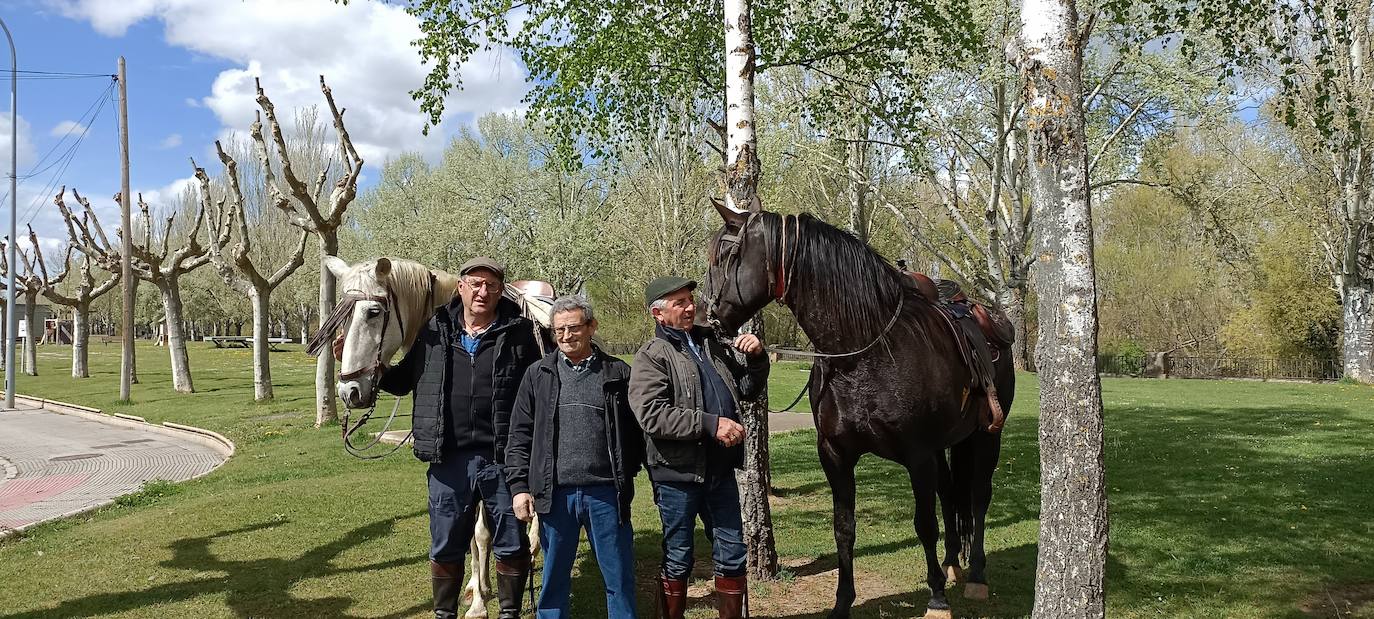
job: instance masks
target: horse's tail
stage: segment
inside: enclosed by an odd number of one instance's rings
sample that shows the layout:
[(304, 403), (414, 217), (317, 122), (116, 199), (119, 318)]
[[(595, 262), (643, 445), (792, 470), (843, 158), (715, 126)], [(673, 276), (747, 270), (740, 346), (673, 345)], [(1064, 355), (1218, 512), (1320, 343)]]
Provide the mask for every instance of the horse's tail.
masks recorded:
[[(949, 454), (948, 473), (951, 485), (949, 497), (953, 507), (954, 522), (945, 525), (954, 528), (954, 532), (960, 543), (959, 559), (962, 563), (967, 564), (975, 532), (974, 509), (973, 503), (976, 465), (974, 437), (969, 437), (951, 447)], [(946, 469), (944, 452), (940, 456), (941, 468)]]

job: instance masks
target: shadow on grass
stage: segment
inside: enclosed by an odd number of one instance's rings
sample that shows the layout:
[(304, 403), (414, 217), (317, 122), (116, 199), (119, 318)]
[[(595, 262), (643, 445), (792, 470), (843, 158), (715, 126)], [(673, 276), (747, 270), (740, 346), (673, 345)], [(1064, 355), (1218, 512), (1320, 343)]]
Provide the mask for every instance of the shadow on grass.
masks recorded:
[[(270, 528), (282, 522), (264, 522), (200, 537), (185, 538), (171, 543), (173, 557), (161, 564), (165, 567), (186, 570), (188, 574), (222, 573), (222, 576), (201, 577), (139, 590), (100, 594), (64, 601), (56, 607), (0, 616), (4, 619), (29, 619), (105, 615), (222, 594), (229, 608), (238, 617), (356, 617), (346, 612), (356, 602), (352, 597), (336, 596), (313, 599), (299, 599), (291, 595), (290, 590), (304, 580), (399, 567), (425, 562), (425, 556), (384, 561), (355, 567), (336, 567), (332, 563), (346, 551), (367, 541), (391, 535), (398, 520), (423, 516), (425, 511), (377, 521), (352, 529), (333, 541), (316, 547), (296, 557), (273, 557), (243, 561), (227, 561), (217, 558), (209, 547), (217, 540)], [(402, 618), (429, 610), (432, 606), (426, 602), (380, 617)]]

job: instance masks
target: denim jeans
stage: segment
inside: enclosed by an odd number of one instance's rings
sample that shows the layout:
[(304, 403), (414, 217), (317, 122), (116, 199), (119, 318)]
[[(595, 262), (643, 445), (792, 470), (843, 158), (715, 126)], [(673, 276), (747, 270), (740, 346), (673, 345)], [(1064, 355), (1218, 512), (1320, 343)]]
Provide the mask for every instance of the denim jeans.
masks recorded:
[(617, 491), (613, 485), (594, 485), (590, 486), (555, 486), (550, 512), (540, 515), (541, 545), (545, 554), (541, 592), (537, 606), (537, 617), (543, 619), (570, 618), (571, 572), (576, 555), (580, 533), (584, 528), (604, 581), (608, 617), (612, 619), (633, 619), (637, 616), (635, 598), (633, 542), (633, 530), (629, 520), (621, 521)]
[(730, 577), (743, 575), (746, 571), (746, 551), (742, 539), (742, 519), (737, 483), (732, 471), (708, 477), (705, 482), (658, 482), (654, 484), (654, 497), (660, 513), (663, 529), (663, 576), (671, 580), (681, 580), (690, 576), (694, 562), (695, 520), (700, 516), (707, 538), (711, 541), (715, 575)]
[(430, 465), (427, 474), (428, 482), (431, 543), (430, 560), (443, 563), (460, 563), (464, 561), (474, 533), (477, 501), (481, 501), (489, 519), (493, 535), (492, 552), (500, 560), (520, 559), (529, 555), (529, 540), (525, 525), (514, 517), (511, 498), (500, 464), (493, 461), (489, 453), (468, 451), (445, 455), (443, 462)]

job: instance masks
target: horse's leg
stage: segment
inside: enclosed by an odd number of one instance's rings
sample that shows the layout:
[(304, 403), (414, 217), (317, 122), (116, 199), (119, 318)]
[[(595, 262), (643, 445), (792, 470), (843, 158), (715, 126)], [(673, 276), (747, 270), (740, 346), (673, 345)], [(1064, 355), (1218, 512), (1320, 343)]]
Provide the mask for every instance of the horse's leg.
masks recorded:
[(854, 468), (857, 458), (840, 450), (835, 444), (822, 438), (818, 445), (821, 464), (832, 492), (833, 508), (833, 527), (838, 559), (838, 581), (835, 596), (835, 605), (829, 615), (830, 619), (847, 619), (856, 597), (854, 585), (853, 559), (855, 536), (855, 483)]
[(947, 619), (952, 616), (945, 592), (945, 575), (938, 558), (939, 526), (935, 506), (938, 481), (938, 464), (933, 454), (928, 453), (923, 456), (917, 456), (907, 465), (915, 502), (914, 527), (922, 545), (927, 566), (927, 579), (931, 594), (927, 607), (926, 619)]
[(490, 572), (490, 558), (492, 543), (492, 532), (486, 510), (480, 504), (476, 506), (477, 516), (470, 549), (471, 565), (471, 577), (466, 588), (466, 595), (471, 597), (471, 605), (465, 614), (467, 618), (475, 619), (488, 617), (487, 602), (491, 595)]
[(964, 591), (964, 596), (973, 599), (987, 599), (989, 593), (986, 575), (986, 557), (984, 544), (986, 520), (992, 493), (992, 480), (1000, 455), (1001, 433), (987, 433), (979, 431), (972, 437), (977, 450), (973, 456), (975, 466), (972, 491), (974, 528), (969, 558), (968, 582)]
[(945, 553), (943, 564), (948, 586), (953, 586), (962, 578), (960, 556), (962, 551), (961, 536), (957, 521), (956, 499), (954, 494), (952, 474), (945, 454), (942, 449), (937, 455), (938, 492), (945, 532)]

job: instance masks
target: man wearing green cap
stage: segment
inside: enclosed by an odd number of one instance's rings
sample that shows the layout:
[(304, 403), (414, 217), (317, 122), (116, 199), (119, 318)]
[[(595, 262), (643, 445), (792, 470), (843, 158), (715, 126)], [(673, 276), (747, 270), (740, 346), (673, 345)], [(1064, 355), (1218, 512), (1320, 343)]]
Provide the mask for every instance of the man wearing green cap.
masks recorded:
[(734, 472), (743, 464), (745, 428), (739, 423), (738, 401), (757, 398), (765, 389), (769, 366), (762, 343), (753, 334), (738, 335), (730, 345), (747, 356), (747, 365), (738, 364), (708, 327), (696, 325), (695, 282), (679, 277), (660, 277), (646, 287), (646, 302), (656, 323), (656, 336), (640, 348), (633, 361), (629, 390), (630, 405), (645, 433), (647, 465), (663, 527), (663, 555), (658, 598), (661, 618), (681, 619), (685, 613), (687, 580), (692, 572), (696, 518), (700, 517), (712, 542), (718, 610), (720, 618), (742, 617), (746, 586), (746, 560), (738, 490)]

